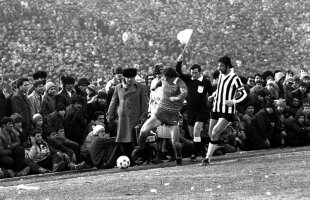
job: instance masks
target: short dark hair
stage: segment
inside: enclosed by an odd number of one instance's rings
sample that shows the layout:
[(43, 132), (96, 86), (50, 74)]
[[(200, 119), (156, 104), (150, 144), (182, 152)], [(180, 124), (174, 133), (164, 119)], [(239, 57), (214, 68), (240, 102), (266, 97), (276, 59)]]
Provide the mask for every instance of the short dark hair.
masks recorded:
[(40, 71), (35, 72), (33, 75), (33, 79), (36, 80), (40, 79), (41, 78), (46, 79), (47, 77), (47, 73), (44, 71), (38, 70)]
[(1, 119), (1, 127), (2, 127), (8, 123), (10, 122), (13, 123), (13, 119), (9, 117), (4, 117), (2, 118)]
[(23, 85), (24, 81), (25, 82), (30, 80), (27, 78), (22, 77), (18, 79), (17, 78), (16, 84), (17, 88), (18, 88)]
[(198, 70), (200, 73), (202, 69), (200, 65), (199, 64), (195, 64), (191, 66), (190, 69), (191, 70), (198, 69)]
[(92, 120), (95, 120), (93, 121), (97, 120), (98, 116), (103, 115), (105, 115), (104, 112), (100, 111), (98, 111), (94, 112), (94, 114), (92, 116)]
[(168, 67), (164, 69), (163, 72), (163, 76), (167, 77), (168, 78), (174, 78), (179, 77), (179, 75), (175, 69), (171, 67)]

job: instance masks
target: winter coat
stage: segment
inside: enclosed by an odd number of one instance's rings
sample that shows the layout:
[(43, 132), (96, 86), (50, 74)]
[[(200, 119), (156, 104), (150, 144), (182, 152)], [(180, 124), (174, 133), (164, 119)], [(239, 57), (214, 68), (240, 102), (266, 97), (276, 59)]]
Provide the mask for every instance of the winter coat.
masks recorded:
[(70, 105), (67, 109), (64, 119), (64, 125), (66, 138), (75, 142), (81, 145), (83, 141), (82, 142), (83, 137), (86, 127), (86, 119), (84, 118), (83, 111), (81, 110), (77, 110), (72, 106), (74, 105)]
[(23, 118), (23, 122), (22, 123), (23, 129), (27, 136), (28, 136), (30, 131), (31, 125), (31, 116), (32, 118), (30, 111), (30, 104), (26, 96), (22, 91), (19, 91), (13, 95), (11, 102), (12, 109), (12, 113), (16, 113), (20, 114)]
[(245, 149), (248, 150), (253, 150), (260, 149), (269, 148), (265, 143), (266, 139), (270, 140), (272, 136), (273, 132), (273, 129), (270, 122), (274, 122), (274, 118), (272, 117), (273, 115), (268, 114), (266, 110), (267, 109), (261, 109), (260, 111), (256, 113), (252, 119), (250, 124), (246, 129), (245, 134), (246, 132)]
[(67, 108), (71, 103), (71, 97), (70, 97), (68, 92), (66, 92), (68, 91), (64, 89), (62, 90), (57, 94), (55, 98), (56, 100), (56, 106), (59, 103), (63, 103)]
[(56, 131), (60, 129), (64, 129), (64, 118), (56, 111), (48, 115), (44, 118), (45, 122), (44, 124), (44, 128), (43, 128), (45, 133), (50, 133), (52, 131)]
[(28, 100), (30, 104), (29, 103), (30, 107), (30, 110), (31, 118), (34, 114), (39, 113), (40, 113), (42, 104), (42, 99), (41, 95), (37, 94), (34, 90), (28, 97)]
[(56, 102), (55, 97), (50, 95), (46, 93), (45, 93), (43, 97), (43, 100), (41, 108), (41, 112), (40, 112), (43, 117), (44, 117), (50, 114), (56, 110)]
[(6, 103), (5, 99), (6, 99), (4, 94), (0, 88), (0, 119), (2, 119), (2, 117), (6, 116)]
[(124, 84), (120, 84), (116, 86), (107, 114), (107, 118), (111, 121), (118, 117), (118, 122), (116, 142), (123, 143), (134, 142), (133, 132), (133, 128), (139, 123), (139, 120), (143, 121), (147, 119), (148, 103), (148, 95), (147, 97), (148, 92), (146, 86), (143, 84), (136, 82), (131, 86), (127, 89)]

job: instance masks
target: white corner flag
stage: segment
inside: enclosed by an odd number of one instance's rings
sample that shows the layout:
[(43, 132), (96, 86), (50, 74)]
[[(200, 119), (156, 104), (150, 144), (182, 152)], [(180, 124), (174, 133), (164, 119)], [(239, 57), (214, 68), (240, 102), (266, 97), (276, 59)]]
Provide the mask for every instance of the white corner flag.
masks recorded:
[(187, 45), (190, 39), (193, 32), (193, 29), (186, 29), (184, 30), (179, 32), (177, 36), (177, 39), (181, 42), (179, 43), (183, 44)]

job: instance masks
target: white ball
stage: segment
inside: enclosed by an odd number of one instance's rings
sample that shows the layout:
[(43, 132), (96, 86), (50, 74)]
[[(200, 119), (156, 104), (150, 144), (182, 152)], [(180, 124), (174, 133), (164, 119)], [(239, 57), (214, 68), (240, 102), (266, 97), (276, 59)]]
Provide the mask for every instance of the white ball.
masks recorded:
[(126, 156), (122, 155), (124, 156), (120, 156), (117, 160), (117, 164), (116, 162), (118, 168), (123, 169), (125, 169), (129, 167), (130, 165), (130, 159)]

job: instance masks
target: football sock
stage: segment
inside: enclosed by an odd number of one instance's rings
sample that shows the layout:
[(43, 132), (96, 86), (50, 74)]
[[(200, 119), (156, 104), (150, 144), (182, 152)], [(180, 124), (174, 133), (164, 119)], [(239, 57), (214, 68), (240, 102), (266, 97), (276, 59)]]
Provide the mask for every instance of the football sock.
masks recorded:
[(209, 159), (210, 162), (212, 156), (214, 152), (217, 148), (218, 146), (215, 141), (211, 141), (209, 144), (207, 152), (206, 158)]

